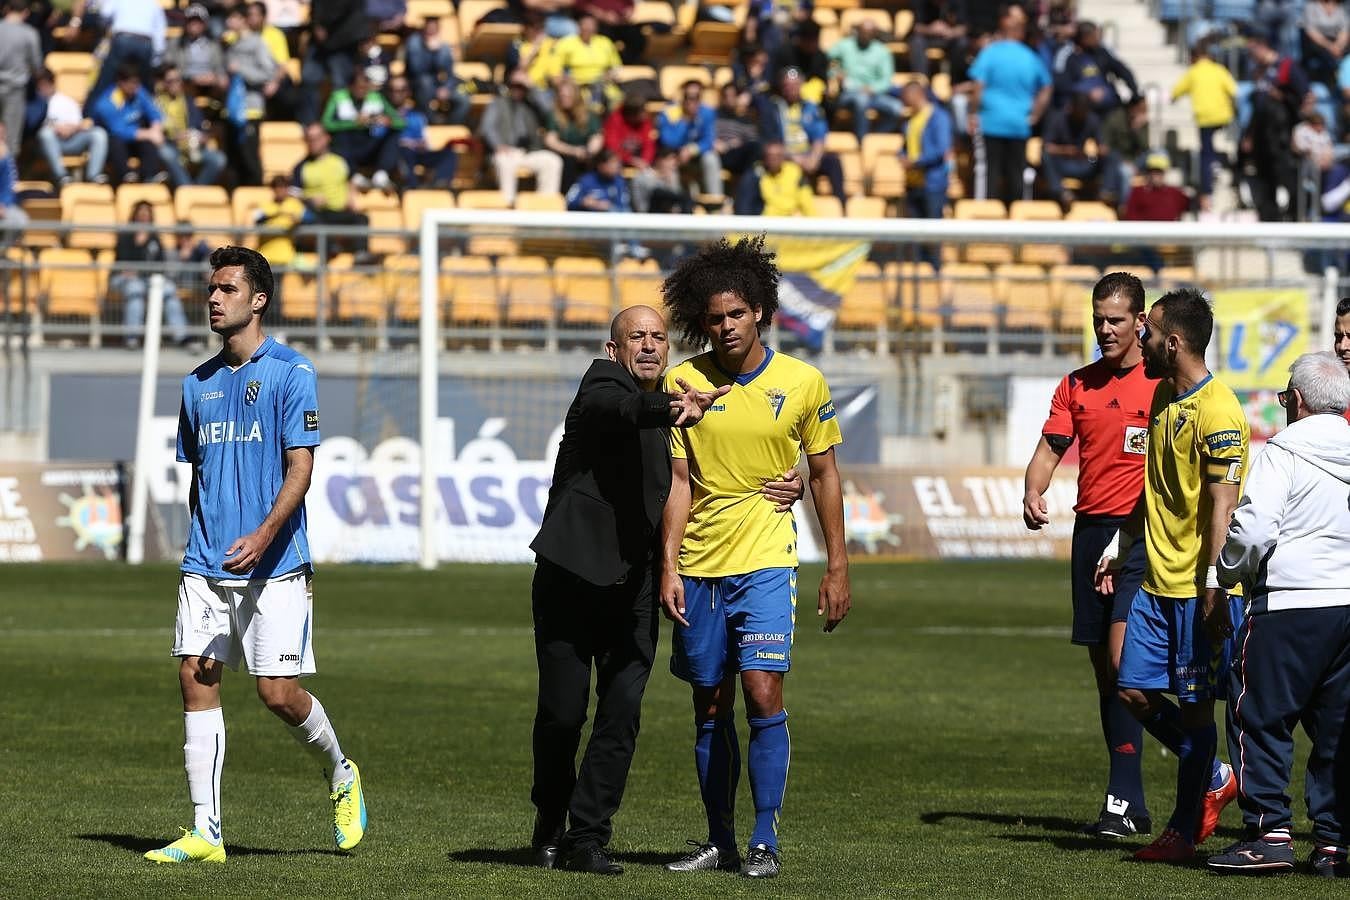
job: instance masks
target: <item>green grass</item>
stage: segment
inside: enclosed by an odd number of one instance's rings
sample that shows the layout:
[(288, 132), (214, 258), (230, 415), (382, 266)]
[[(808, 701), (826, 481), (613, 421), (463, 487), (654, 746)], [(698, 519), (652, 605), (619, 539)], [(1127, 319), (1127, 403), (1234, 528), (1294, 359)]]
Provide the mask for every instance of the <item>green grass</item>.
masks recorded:
[[(533, 814), (528, 801), (534, 674), (526, 567), (452, 566), (433, 574), (394, 568), (325, 568), (316, 582), (318, 676), (307, 684), (326, 704), (346, 750), (363, 767), (371, 815), (367, 841), (349, 857), (333, 853), (326, 787), (284, 729), (254, 698), (251, 678), (227, 675), (225, 701), (229, 740), (222, 801), (229, 863), (211, 868), (153, 867), (139, 857), (191, 821), (182, 769), (180, 709), (174, 662), (167, 656), (177, 577), (171, 568), (7, 566), (0, 575), (0, 897), (335, 896), (1034, 896), (1344, 896), (1344, 888), (1303, 874), (1272, 881), (1218, 881), (1201, 869), (1146, 866), (1123, 861), (1129, 846), (1076, 835), (1100, 804), (1104, 757), (1086, 654), (1067, 643), (1066, 565), (1028, 564), (856, 565), (853, 584), (855, 611), (835, 635), (823, 636), (810, 612), (818, 570), (803, 571), (803, 615), (786, 692), (795, 752), (782, 828), (784, 874), (770, 887), (726, 875), (674, 877), (658, 866), (704, 832), (693, 772), (688, 690), (667, 674), (668, 629), (647, 694), (639, 748), (612, 846), (629, 870), (616, 880), (522, 867)], [(1150, 743), (1145, 763), (1150, 805), (1161, 820), (1170, 808), (1175, 765)], [(1237, 811), (1230, 808), (1212, 847), (1236, 834)], [(741, 832), (748, 835), (748, 783), (741, 779)], [(1298, 848), (1307, 854), (1306, 822), (1298, 812)]]

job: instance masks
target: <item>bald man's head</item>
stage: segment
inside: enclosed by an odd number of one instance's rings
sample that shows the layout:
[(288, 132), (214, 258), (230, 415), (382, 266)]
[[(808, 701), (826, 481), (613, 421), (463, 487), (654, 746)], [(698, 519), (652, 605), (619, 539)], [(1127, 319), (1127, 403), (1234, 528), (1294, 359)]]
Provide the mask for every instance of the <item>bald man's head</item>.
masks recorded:
[(611, 337), (605, 346), (608, 357), (628, 370), (645, 390), (655, 390), (666, 365), (669, 346), (664, 319), (658, 311), (648, 306), (639, 305), (623, 309), (611, 322)]

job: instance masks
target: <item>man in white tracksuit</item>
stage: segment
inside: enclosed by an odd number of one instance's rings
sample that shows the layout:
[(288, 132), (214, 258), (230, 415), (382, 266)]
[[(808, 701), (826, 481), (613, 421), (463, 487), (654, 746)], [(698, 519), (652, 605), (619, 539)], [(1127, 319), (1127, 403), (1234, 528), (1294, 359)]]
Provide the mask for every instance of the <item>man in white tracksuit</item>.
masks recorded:
[(1230, 670), (1228, 726), (1230, 757), (1238, 768), (1239, 801), (1247, 831), (1245, 838), (1207, 862), (1215, 872), (1276, 872), (1294, 868), (1288, 788), (1294, 752), (1293, 729), (1301, 721), (1313, 744), (1306, 772), (1306, 801), (1316, 843), (1310, 861), (1317, 875), (1348, 877), (1347, 840), (1350, 836), (1350, 733), (1342, 730), (1350, 704), (1350, 423), (1343, 417), (1350, 402), (1350, 380), (1335, 353), (1304, 353), (1292, 366), (1288, 389), (1278, 395), (1287, 413), (1288, 427), (1269, 441), (1252, 466), (1217, 565), (1221, 585), (1243, 584), (1248, 600), (1247, 617), (1236, 638), (1239, 651)]

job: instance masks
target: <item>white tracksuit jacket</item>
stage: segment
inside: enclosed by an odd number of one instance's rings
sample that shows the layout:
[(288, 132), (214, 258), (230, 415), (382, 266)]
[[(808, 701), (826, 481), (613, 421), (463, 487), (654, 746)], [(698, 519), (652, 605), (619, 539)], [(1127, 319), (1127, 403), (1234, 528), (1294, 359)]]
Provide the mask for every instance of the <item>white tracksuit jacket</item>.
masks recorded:
[(1316, 414), (1297, 421), (1271, 439), (1251, 467), (1217, 564), (1220, 582), (1226, 586), (1242, 583), (1248, 602), (1247, 615), (1285, 610), (1350, 605), (1350, 424), (1340, 415)]

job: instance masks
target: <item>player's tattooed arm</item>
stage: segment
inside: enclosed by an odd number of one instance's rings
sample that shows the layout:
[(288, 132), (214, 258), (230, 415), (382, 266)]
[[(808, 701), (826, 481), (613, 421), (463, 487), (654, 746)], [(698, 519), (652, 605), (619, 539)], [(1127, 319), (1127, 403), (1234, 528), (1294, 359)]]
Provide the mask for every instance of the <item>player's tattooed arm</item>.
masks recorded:
[(1052, 477), (1064, 454), (1072, 443), (1072, 437), (1060, 435), (1043, 434), (1029, 463), (1024, 478), (1024, 523), (1029, 530), (1038, 530), (1049, 523), (1048, 508), (1043, 496), (1050, 486)]
[(226, 551), (223, 569), (235, 574), (247, 574), (255, 568), (283, 525), (287, 522), (303, 502), (311, 481), (314, 457), (313, 447), (296, 447), (285, 450), (286, 473), (270, 512), (260, 525), (252, 533), (237, 538)]

